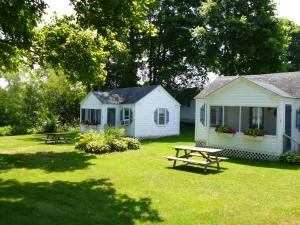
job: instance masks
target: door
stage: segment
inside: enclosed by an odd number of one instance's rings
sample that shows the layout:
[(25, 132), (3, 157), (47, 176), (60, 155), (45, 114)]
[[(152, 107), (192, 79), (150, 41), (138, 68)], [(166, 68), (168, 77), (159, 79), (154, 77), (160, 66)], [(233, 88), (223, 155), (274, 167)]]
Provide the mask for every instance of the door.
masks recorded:
[[(292, 119), (292, 106), (290, 105), (285, 105), (285, 134), (290, 137), (291, 137), (292, 127), (291, 121)], [(284, 150), (291, 150), (291, 140), (288, 138), (286, 138), (286, 147), (285, 145), (286, 149)]]
[(116, 109), (114, 108), (108, 108), (107, 111), (107, 125), (111, 126), (115, 126), (116, 124)]

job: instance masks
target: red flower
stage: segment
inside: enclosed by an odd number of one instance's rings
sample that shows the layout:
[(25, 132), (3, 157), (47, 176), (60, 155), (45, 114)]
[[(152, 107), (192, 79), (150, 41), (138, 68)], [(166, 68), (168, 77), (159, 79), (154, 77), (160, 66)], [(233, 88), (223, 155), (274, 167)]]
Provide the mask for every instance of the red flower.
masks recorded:
[(234, 134), (237, 132), (236, 130), (231, 128), (230, 130), (229, 128), (229, 133)]
[(260, 130), (257, 134), (257, 136), (264, 136), (265, 134), (263, 130)]

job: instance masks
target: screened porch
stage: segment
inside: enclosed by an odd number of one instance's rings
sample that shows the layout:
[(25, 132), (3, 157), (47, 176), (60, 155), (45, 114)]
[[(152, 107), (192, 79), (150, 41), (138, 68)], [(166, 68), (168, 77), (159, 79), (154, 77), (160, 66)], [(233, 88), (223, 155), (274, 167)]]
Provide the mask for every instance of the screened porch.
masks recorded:
[(277, 123), (277, 108), (273, 107), (256, 107), (234, 106), (210, 106), (210, 113), (209, 115), (210, 120), (210, 124), (207, 125), (211, 128), (217, 128), (225, 125), (235, 130), (240, 133), (244, 133), (247, 129), (252, 128), (257, 128), (264, 131), (265, 135), (276, 135)]

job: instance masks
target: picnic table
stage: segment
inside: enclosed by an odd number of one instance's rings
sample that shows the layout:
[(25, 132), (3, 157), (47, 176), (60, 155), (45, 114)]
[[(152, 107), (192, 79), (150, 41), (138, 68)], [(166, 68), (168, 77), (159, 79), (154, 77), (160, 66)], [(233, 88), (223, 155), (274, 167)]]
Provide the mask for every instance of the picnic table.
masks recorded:
[(47, 133), (47, 134), (46, 138), (42, 138), (42, 140), (46, 141), (45, 142), (46, 145), (49, 142), (53, 142), (51, 143), (58, 144), (60, 142), (68, 143), (67, 142), (71, 139), (66, 137), (66, 134), (62, 133)]
[[(192, 164), (202, 166), (204, 166), (204, 172), (207, 172), (207, 167), (215, 167), (211, 165), (216, 164), (216, 168), (219, 170), (220, 168), (220, 162), (229, 158), (221, 157), (220, 157), (214, 154), (221, 152), (224, 149), (205, 148), (186, 146), (174, 146), (175, 151), (176, 149), (176, 153), (175, 157), (173, 156), (169, 156), (165, 157), (170, 161), (173, 161), (173, 166), (174, 168), (176, 166), (176, 162), (179, 161), (184, 162), (188, 164)], [(199, 160), (189, 159), (192, 157), (199, 157), (204, 159), (204, 162), (203, 160)], [(179, 157), (179, 152), (184, 152), (184, 154), (180, 156)]]

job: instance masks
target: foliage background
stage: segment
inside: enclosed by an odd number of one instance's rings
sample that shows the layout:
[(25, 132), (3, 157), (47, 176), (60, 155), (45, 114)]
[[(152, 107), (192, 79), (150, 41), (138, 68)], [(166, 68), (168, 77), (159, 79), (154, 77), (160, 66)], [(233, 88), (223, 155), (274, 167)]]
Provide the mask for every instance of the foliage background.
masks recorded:
[(75, 12), (74, 16), (54, 17), (49, 23), (41, 20), (47, 6), (43, 0), (2, 0), (0, 4), (0, 77), (9, 83), (6, 87), (0, 87), (0, 126), (12, 125), (14, 134), (30, 132), (54, 131), (79, 124), (79, 102), (88, 91), (95, 90), (107, 90), (118, 87), (126, 87), (142, 85), (161, 84), (184, 105), (203, 87), (208, 80), (207, 76), (209, 72), (224, 76), (292, 71), (300, 70), (300, 27), (287, 19), (277, 19), (273, 0), (235, 0), (192, 0), (188, 1), (172, 0), (118, 0), (112, 1), (70, 0)]

